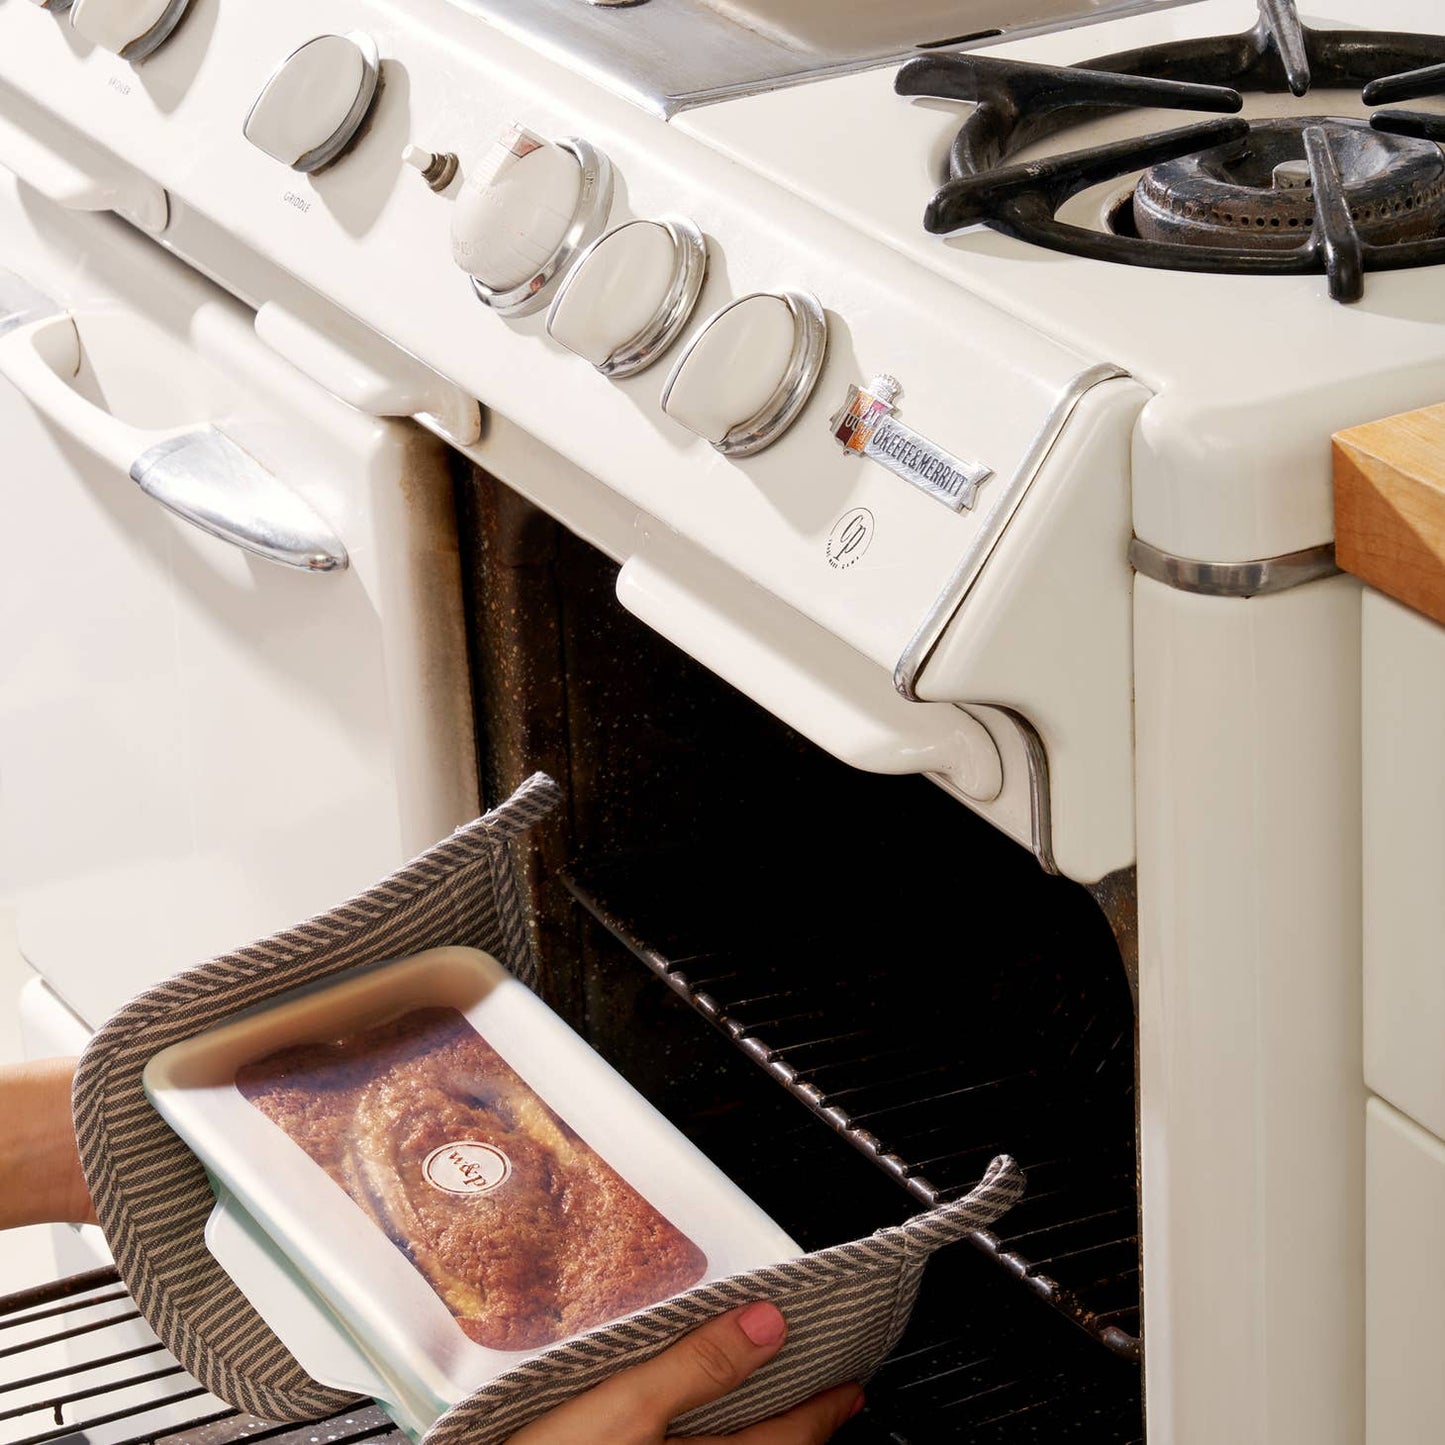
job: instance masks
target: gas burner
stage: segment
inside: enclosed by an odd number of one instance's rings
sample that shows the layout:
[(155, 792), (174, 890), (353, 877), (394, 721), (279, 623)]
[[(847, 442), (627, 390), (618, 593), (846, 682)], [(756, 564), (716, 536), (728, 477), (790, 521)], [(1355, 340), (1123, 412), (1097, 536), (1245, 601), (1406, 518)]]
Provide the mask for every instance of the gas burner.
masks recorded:
[(1314, 193), (1304, 139), (1307, 130), (1318, 127), (1329, 141), (1353, 224), (1363, 242), (1382, 245), (1445, 235), (1445, 153), (1433, 142), (1377, 132), (1362, 120), (1316, 117), (1255, 122), (1246, 148), (1230, 143), (1153, 165), (1140, 178), (1116, 225), (1127, 215), (1137, 235), (1149, 240), (1214, 247), (1285, 250), (1297, 248), (1314, 223)]
[[(1336, 301), (1359, 300), (1365, 271), (1445, 263), (1445, 159), (1436, 143), (1445, 140), (1445, 116), (1405, 110), (1379, 111), (1366, 122), (1325, 116), (1283, 121), (1216, 120), (1020, 164), (1006, 164), (1010, 156), (1043, 137), (1136, 106), (1238, 113), (1245, 92), (1307, 93), (1312, 85), (1341, 89), (1362, 87), (1365, 104), (1376, 105), (1445, 91), (1445, 37), (1388, 32), (1315, 30), (1301, 23), (1293, 0), (1259, 0), (1260, 21), (1248, 33), (1139, 48), (1060, 69), (958, 52), (921, 56), (904, 63), (894, 82), (898, 94), (965, 100), (976, 105), (950, 150), (950, 177), (929, 202), (923, 224), (937, 235), (980, 224), (1060, 252), (1152, 268), (1244, 274), (1326, 273)], [(1109, 230), (1093, 230), (1057, 219), (1060, 206), (1084, 189), (1142, 170), (1131, 205), (1116, 207)]]

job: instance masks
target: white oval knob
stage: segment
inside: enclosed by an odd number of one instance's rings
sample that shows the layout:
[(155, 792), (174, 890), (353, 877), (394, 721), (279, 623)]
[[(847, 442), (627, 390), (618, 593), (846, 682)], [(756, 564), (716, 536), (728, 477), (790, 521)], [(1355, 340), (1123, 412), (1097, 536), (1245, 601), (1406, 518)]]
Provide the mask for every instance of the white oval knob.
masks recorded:
[(824, 311), (813, 296), (792, 291), (777, 294), (757, 293), (730, 304), (710, 318), (681, 355), (662, 393), (663, 412), (731, 457), (751, 454), (773, 442), (792, 423), (813, 390), (825, 356), (827, 331)]
[(566, 275), (549, 312), (546, 328), (552, 337), (609, 376), (619, 378), (636, 373), (660, 357), (681, 332), (693, 310), (705, 277), (707, 253), (704, 236), (689, 220), (677, 219), (661, 221), (639, 220), (624, 223), (594, 242)]
[(70, 8), (71, 26), (85, 39), (132, 62), (143, 59), (167, 39), (186, 11), (189, 0), (75, 0)]
[(562, 272), (601, 231), (612, 199), (611, 169), (605, 157), (583, 141), (571, 137), (553, 144), (517, 125), (504, 132), (464, 184), (453, 211), (452, 242), (454, 262), (471, 276), (478, 297), (504, 314), (523, 314), (545, 304)]
[(246, 139), (270, 156), (300, 172), (313, 173), (336, 160), (353, 141), (376, 96), (380, 72), (380, 55), (374, 42), (366, 35), (356, 31), (347, 35), (328, 34), (312, 39), (286, 57), (271, 75), (251, 109), (243, 128)]

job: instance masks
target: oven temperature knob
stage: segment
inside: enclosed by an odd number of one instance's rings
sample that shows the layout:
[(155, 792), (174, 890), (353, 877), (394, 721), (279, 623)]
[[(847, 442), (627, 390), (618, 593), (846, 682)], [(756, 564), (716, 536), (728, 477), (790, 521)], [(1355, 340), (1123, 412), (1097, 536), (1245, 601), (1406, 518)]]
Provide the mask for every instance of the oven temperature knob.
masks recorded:
[(778, 438), (794, 420), (812, 392), (823, 363), (827, 337), (826, 316), (817, 300), (804, 292), (749, 294), (709, 317), (678, 360), (662, 392), (662, 411), (728, 456), (744, 456), (759, 451)]
[(77, 33), (87, 40), (132, 62), (142, 60), (166, 41), (186, 11), (190, 0), (73, 0), (70, 10), (71, 24)]
[(628, 377), (654, 362), (675, 341), (692, 313), (703, 283), (707, 262), (706, 241), (696, 226), (688, 220), (677, 218), (663, 221), (637, 220), (623, 223), (592, 244), (563, 280), (546, 320), (550, 336), (612, 378)]
[(356, 137), (376, 97), (380, 75), (380, 56), (374, 41), (365, 33), (353, 32), (346, 35), (330, 34), (313, 38), (286, 57), (269, 78), (246, 118), (243, 129), (245, 138), (268, 155), (302, 173), (314, 173), (339, 158)]
[(465, 183), (454, 207), (451, 246), (456, 264), (470, 274), (477, 297), (504, 315), (523, 315), (545, 305), (564, 271), (603, 230), (612, 200), (612, 172), (607, 158), (586, 142), (574, 137), (551, 143), (522, 127), (514, 125), (504, 132)]

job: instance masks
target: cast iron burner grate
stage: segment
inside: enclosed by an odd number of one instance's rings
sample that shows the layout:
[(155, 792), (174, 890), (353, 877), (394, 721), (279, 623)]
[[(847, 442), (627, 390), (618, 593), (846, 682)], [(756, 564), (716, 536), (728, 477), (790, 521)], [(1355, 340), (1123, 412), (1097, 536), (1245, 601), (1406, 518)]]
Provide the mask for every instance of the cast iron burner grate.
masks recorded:
[[(1163, 44), (1056, 68), (961, 52), (927, 54), (905, 62), (894, 81), (897, 93), (975, 102), (951, 149), (948, 178), (925, 209), (925, 229), (943, 235), (978, 223), (1056, 251), (1137, 266), (1204, 272), (1275, 275), (1324, 272), (1336, 301), (1360, 300), (1366, 270), (1403, 269), (1445, 262), (1445, 229), (1434, 210), (1420, 223), (1419, 167), (1440, 169), (1445, 116), (1399, 109), (1376, 111), (1368, 123), (1382, 144), (1362, 148), (1353, 121), (1318, 115), (1292, 123), (1282, 183), (1273, 175), (1252, 186), (1254, 202), (1241, 205), (1229, 168), (1242, 166), (1255, 147), (1281, 142), (1279, 125), (1263, 130), (1242, 117), (1211, 121), (1014, 165), (1007, 159), (1033, 141), (1134, 106), (1238, 113), (1245, 91), (1307, 93), (1312, 87), (1361, 90), (1367, 106), (1445, 92), (1445, 37), (1388, 32), (1315, 30), (1301, 22), (1293, 0), (1259, 0), (1260, 21), (1245, 34)], [(1153, 190), (1175, 195), (1166, 168), (1205, 153), (1200, 192), (1183, 197), (1162, 228), (1134, 225), (1134, 207), (1119, 207), (1110, 230), (1096, 230), (1062, 221), (1056, 214), (1075, 194), (1138, 170), (1154, 173)], [(1386, 202), (1374, 195), (1397, 169), (1406, 173), (1396, 195)], [(1439, 177), (1425, 181), (1428, 206), (1440, 201)], [(1299, 197), (1275, 194), (1308, 189), (1308, 205), (1298, 210)]]
[[(876, 854), (854, 860), (857, 876), (786, 856), (623, 855), (574, 867), (567, 886), (595, 918), (746, 1054), (911, 1194), (929, 1205), (967, 1192), (997, 1152), (1016, 1156), (1029, 1178), (1026, 1197), (995, 1229), (974, 1235), (974, 1243), (1015, 1278), (1121, 1357), (1140, 1358), (1139, 1248), (1134, 1106), (1134, 1014), (1123, 967), (1093, 902), (1066, 887), (1011, 904), (1011, 891), (1043, 880), (1030, 857), (956, 860), (969, 871), (966, 892), (925, 887), (898, 850), (881, 845)], [(966, 898), (993, 900), (972, 911)]]

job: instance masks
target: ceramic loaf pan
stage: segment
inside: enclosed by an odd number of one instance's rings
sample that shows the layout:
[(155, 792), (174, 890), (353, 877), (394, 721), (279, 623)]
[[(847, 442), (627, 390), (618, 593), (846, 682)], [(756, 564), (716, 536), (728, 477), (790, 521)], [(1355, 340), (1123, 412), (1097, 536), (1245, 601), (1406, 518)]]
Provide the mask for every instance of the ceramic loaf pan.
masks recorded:
[[(486, 952), (451, 946), (368, 968), (321, 988), (313, 986), (161, 1051), (142, 1076), (149, 1098), (221, 1185), (207, 1243), (314, 1378), (343, 1386), (361, 1381), (415, 1439), (450, 1405), (548, 1346), (694, 1286), (796, 1257), (802, 1250), (533, 994)], [(278, 1265), (326, 1307), (305, 1324), (265, 1307)], [(347, 1327), (365, 1366), (331, 1364), (328, 1338)], [(516, 1224), (539, 1219), (543, 1247), (530, 1254), (528, 1234)], [(237, 1236), (258, 1241), (259, 1252), (237, 1251)]]
[[(116, 1264), (148, 1322), (185, 1367), (215, 1395), (266, 1420), (303, 1421), (348, 1408), (361, 1396), (387, 1390), (374, 1365), (375, 1340), (334, 1331), (334, 1310), (313, 1271), (295, 1270), (268, 1226), (219, 1179), (219, 1196), (203, 1163), (159, 1115), (144, 1093), (143, 1071), (163, 1051), (308, 987), (319, 988), (361, 968), (441, 949), (481, 950), (529, 985), (535, 976), (529, 929), (515, 880), (508, 844), (556, 804), (556, 786), (538, 773), (506, 802), (334, 911), (183, 973), (138, 995), (96, 1032), (77, 1068), (74, 1107), (83, 1168)], [(970, 1194), (863, 1240), (717, 1277), (577, 1336), (527, 1354), (450, 1405), (428, 1427), (426, 1399), (397, 1405), (406, 1429), (425, 1432), (425, 1445), (499, 1445), (530, 1420), (630, 1363), (646, 1359), (718, 1312), (760, 1298), (774, 1299), (789, 1321), (789, 1341), (779, 1356), (732, 1394), (673, 1422), (677, 1435), (732, 1432), (841, 1381), (866, 1381), (902, 1336), (930, 1253), (997, 1220), (1021, 1197), (1023, 1177), (1012, 1160), (1000, 1155)], [(289, 1336), (320, 1362), (333, 1384), (312, 1376), (271, 1325), (283, 1322)], [(239, 1272), (251, 1271), (257, 1309), (207, 1246), (207, 1225), (218, 1250)], [(637, 1179), (644, 1192), (654, 1186), (643, 1166)]]

